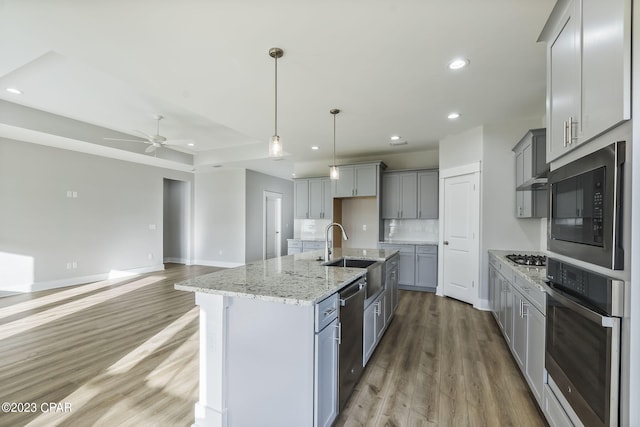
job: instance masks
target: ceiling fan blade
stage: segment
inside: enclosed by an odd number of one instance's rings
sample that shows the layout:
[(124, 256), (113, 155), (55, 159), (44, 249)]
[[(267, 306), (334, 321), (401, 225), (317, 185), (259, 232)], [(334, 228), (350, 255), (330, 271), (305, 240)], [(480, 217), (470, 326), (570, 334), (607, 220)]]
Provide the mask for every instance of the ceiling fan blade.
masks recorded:
[(155, 151), (157, 147), (156, 146), (152, 144), (153, 145), (148, 145), (150, 146), (145, 149), (145, 153), (150, 153)]
[(140, 139), (136, 140), (130, 139), (110, 138), (105, 137), (104, 140), (117, 141), (134, 142), (147, 142)]
[(153, 142), (154, 140), (153, 136), (150, 135), (144, 132), (138, 130), (134, 130), (134, 132), (135, 132), (145, 139), (150, 142)]

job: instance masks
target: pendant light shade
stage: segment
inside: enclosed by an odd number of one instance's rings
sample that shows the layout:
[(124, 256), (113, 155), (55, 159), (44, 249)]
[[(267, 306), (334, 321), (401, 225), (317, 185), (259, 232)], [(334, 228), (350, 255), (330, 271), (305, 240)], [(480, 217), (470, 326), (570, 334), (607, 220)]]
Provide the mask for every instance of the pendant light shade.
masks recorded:
[(339, 169), (336, 163), (335, 156), (336, 148), (336, 115), (341, 111), (338, 109), (331, 109), (330, 112), (333, 116), (333, 163), (330, 167), (330, 179), (335, 180), (339, 180)]
[(271, 139), (269, 145), (269, 157), (274, 158), (281, 158), (283, 154), (283, 150), (282, 143), (278, 134), (277, 125), (278, 103), (278, 91), (277, 64), (277, 60), (283, 56), (283, 50), (279, 48), (270, 48), (269, 53), (270, 57), (274, 58), (275, 66), (275, 94), (274, 117), (274, 134)]

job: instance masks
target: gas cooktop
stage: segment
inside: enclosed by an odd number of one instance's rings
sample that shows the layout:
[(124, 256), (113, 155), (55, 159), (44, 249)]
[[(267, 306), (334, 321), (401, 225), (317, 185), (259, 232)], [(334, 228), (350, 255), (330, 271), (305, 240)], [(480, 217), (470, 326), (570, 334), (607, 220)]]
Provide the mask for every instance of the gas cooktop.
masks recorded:
[(542, 255), (518, 254), (511, 254), (506, 256), (506, 258), (518, 265), (526, 266), (539, 267), (546, 266), (546, 256)]

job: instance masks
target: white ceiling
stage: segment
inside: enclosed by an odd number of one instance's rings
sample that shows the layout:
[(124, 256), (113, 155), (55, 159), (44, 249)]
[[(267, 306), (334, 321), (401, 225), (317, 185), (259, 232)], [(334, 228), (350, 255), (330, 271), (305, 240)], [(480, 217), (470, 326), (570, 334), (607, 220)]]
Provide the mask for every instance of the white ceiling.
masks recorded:
[[(195, 164), (251, 165), (254, 169), (289, 177), (300, 162), (331, 161), (333, 125), (330, 108), (343, 110), (337, 117), (337, 152), (338, 159), (436, 148), (440, 139), (479, 125), (544, 115), (545, 85), (545, 46), (535, 42), (555, 2), (551, 0), (290, 0), (286, 1), (234, 0), (119, 0), (113, 1), (65, 0), (0, 0), (0, 98), (124, 133), (155, 133), (154, 115), (164, 114), (160, 133), (196, 154)], [(267, 55), (270, 47), (284, 48), (284, 57), (278, 61), (278, 127), (287, 155), (283, 162), (266, 160), (267, 142), (274, 131), (274, 60)], [(455, 56), (471, 59), (470, 67), (453, 72), (446, 67)], [(410, 144), (392, 149), (389, 136), (398, 134)], [(18, 87), (23, 95), (7, 94), (4, 87)], [(451, 110), (463, 115), (455, 122), (446, 118)]]

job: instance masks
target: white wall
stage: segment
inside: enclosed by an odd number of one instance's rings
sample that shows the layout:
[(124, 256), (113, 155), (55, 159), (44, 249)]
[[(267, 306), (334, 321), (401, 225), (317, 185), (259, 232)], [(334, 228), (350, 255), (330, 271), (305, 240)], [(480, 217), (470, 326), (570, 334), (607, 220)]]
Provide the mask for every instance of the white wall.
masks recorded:
[(282, 256), (287, 254), (287, 239), (293, 238), (294, 227), (293, 222), (293, 206), (294, 200), (293, 181), (278, 178), (250, 170), (246, 170), (246, 221), (245, 262), (249, 262), (259, 260), (263, 258), (264, 236), (263, 226), (264, 220), (264, 213), (263, 209), (264, 191), (282, 194), (282, 221), (281, 244)]
[(465, 165), (482, 161), (483, 137), (483, 127), (477, 127), (462, 133), (448, 136), (440, 142), (439, 155), (439, 169), (442, 170)]
[(194, 218), (195, 226), (194, 247), (195, 257), (194, 264), (230, 267), (245, 264), (245, 169), (224, 169), (222, 170), (195, 174), (195, 181)]
[[(28, 143), (0, 138), (0, 291), (26, 291), (85, 282), (105, 277), (114, 270), (150, 271), (162, 268), (162, 247), (163, 177), (190, 181), (192, 174)], [(67, 191), (75, 192), (78, 197), (67, 197)]]
[[(342, 242), (342, 248), (377, 248), (378, 240), (382, 238), (379, 234), (379, 222), (377, 197), (359, 197), (357, 198), (346, 198), (342, 199), (342, 224), (349, 238), (348, 240)], [(363, 226), (366, 226), (366, 230), (363, 230)]]

